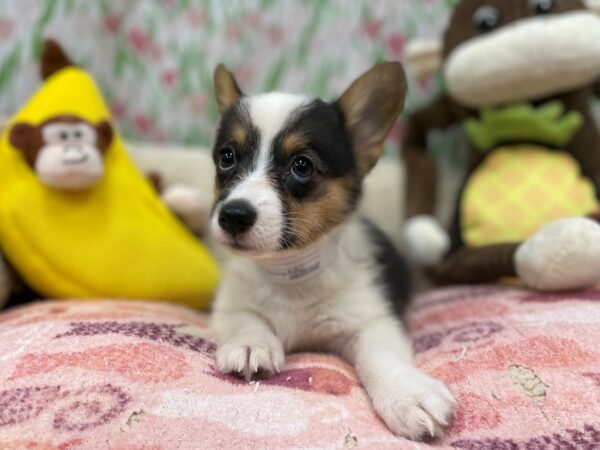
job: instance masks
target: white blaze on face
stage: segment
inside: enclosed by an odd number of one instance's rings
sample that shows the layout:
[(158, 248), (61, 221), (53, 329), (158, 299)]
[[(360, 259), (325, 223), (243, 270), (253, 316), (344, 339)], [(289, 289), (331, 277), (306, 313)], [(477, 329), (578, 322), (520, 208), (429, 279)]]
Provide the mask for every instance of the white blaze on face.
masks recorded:
[(245, 200), (257, 211), (257, 221), (249, 231), (237, 237), (235, 243), (249, 250), (260, 252), (269, 252), (278, 250), (285, 222), (283, 207), (276, 188), (269, 177), (269, 169), (272, 158), (273, 140), (298, 110), (309, 101), (306, 97), (282, 93), (269, 93), (249, 97), (245, 99), (252, 124), (258, 131), (259, 137), (259, 147), (256, 151), (254, 168), (242, 178), (226, 198), (222, 200), (215, 210), (212, 221), (213, 232), (217, 239), (226, 244), (232, 244), (232, 238), (220, 227), (218, 220), (220, 207), (229, 201), (236, 200)]
[(583, 10), (520, 20), (490, 33), (468, 41), (453, 50), (446, 61), (444, 74), (446, 83), (452, 96), (468, 107), (494, 106), (499, 104), (540, 98), (591, 83), (600, 76), (600, 17), (592, 12)]
[(95, 129), (86, 123), (57, 123), (44, 126), (42, 134), (45, 145), (40, 150), (34, 168), (41, 181), (47, 186), (60, 189), (81, 189), (89, 187), (96, 183), (103, 176), (104, 170), (103, 158), (97, 147), (97, 133)]

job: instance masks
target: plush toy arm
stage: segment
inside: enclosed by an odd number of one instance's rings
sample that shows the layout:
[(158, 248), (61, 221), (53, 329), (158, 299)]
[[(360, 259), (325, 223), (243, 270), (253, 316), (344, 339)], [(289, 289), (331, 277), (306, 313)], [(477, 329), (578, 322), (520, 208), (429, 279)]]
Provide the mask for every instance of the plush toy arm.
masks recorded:
[(448, 96), (443, 96), (411, 115), (409, 119), (405, 138), (402, 144), (402, 157), (405, 163), (406, 177), (406, 188), (405, 217), (409, 218), (418, 215), (432, 215), (435, 207), (435, 200), (437, 185), (437, 172), (434, 161), (427, 154), (427, 140), (429, 132), (435, 129), (444, 129), (469, 117), (472, 113), (453, 102)]
[(210, 208), (210, 200), (209, 196), (202, 192), (186, 186), (180, 185), (175, 185), (166, 188), (162, 193), (162, 199), (169, 209), (175, 213), (187, 227), (191, 231), (200, 236), (204, 234), (205, 229), (208, 219)]
[(151, 171), (145, 175), (148, 180), (166, 206), (172, 211), (191, 232), (199, 236), (203, 236), (208, 218), (209, 205), (210, 201), (208, 196), (201, 192), (186, 186), (180, 185), (165, 187), (162, 177), (159, 172)]
[(412, 261), (422, 266), (434, 266), (442, 260), (450, 246), (450, 240), (448, 234), (439, 222), (433, 215), (435, 206), (437, 187), (437, 172), (435, 163), (427, 154), (427, 137), (430, 130), (446, 128), (469, 116), (468, 111), (459, 106), (445, 95), (412, 115), (409, 120), (406, 137), (403, 143), (402, 154), (405, 165), (406, 180), (405, 191), (405, 216), (407, 220), (403, 231), (404, 239), (409, 257)]
[(579, 111), (583, 116), (583, 124), (566, 146), (566, 150), (572, 154), (579, 163), (584, 176), (590, 179), (596, 188), (597, 192), (600, 192), (600, 129), (598, 126), (589, 104), (590, 93), (593, 99), (594, 94), (600, 98), (600, 81), (599, 79), (593, 87), (592, 92), (588, 91), (581, 91), (584, 94), (575, 99), (572, 103), (566, 103), (566, 106), (573, 110)]
[(450, 247), (450, 239), (447, 232), (442, 226), (437, 219), (429, 215), (419, 215), (409, 218), (404, 226), (403, 233), (403, 238), (406, 245), (407, 256), (412, 261), (422, 267), (432, 267), (441, 262), (447, 253)]

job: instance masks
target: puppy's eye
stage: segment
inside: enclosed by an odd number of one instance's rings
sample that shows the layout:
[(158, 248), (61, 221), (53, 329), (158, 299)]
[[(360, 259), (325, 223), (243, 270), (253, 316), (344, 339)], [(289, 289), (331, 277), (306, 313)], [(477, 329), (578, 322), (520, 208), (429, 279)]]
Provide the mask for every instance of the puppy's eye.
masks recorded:
[(554, 5), (554, 0), (530, 0), (530, 5), (533, 11), (537, 15), (543, 15), (551, 13), (553, 9)]
[(500, 12), (495, 8), (491, 6), (486, 5), (478, 8), (475, 12), (473, 16), (473, 21), (475, 25), (482, 33), (486, 33), (493, 30), (499, 26), (500, 20)]
[(65, 141), (67, 140), (69, 135), (68, 136), (68, 132), (64, 131), (61, 131), (59, 136), (61, 140)]
[(291, 170), (293, 175), (298, 182), (303, 183), (309, 182), (314, 172), (313, 164), (308, 157), (301, 156), (294, 159), (292, 163)]
[(236, 158), (235, 153), (233, 149), (229, 147), (225, 147), (220, 150), (219, 155), (219, 169), (226, 172), (231, 170), (235, 167), (236, 163)]
[(79, 140), (80, 139), (82, 138), (82, 132), (80, 130), (76, 130), (74, 133), (74, 137)]

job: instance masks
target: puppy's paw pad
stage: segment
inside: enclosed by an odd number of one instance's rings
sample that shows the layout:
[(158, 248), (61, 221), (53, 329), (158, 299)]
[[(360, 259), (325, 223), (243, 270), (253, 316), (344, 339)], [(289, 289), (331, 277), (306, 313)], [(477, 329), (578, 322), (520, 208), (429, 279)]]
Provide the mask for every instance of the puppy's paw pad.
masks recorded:
[(217, 365), (220, 371), (228, 373), (233, 372), (244, 376), (249, 380), (255, 373), (262, 372), (274, 373), (279, 372), (284, 363), (284, 353), (283, 348), (280, 342), (273, 338), (251, 341), (236, 341), (226, 343), (217, 350)]
[(419, 440), (428, 437), (436, 437), (441, 435), (444, 427), (448, 425), (451, 416), (456, 406), (456, 401), (446, 386), (441, 382), (420, 373), (416, 376), (412, 376), (409, 382), (402, 384), (403, 378), (398, 378), (394, 388), (386, 395), (382, 393), (383, 398), (376, 403), (374, 398), (375, 406), (384, 421), (395, 434), (415, 440)]

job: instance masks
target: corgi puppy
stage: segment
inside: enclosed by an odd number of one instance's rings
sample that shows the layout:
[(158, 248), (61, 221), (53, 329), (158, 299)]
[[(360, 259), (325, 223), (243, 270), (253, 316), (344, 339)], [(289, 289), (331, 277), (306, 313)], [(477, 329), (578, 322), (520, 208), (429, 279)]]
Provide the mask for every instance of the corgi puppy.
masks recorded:
[(233, 250), (234, 256), (225, 270), (213, 309), (212, 325), (219, 343), (216, 360), (219, 371), (240, 374), (249, 379), (255, 375), (274, 373), (283, 369), (285, 353), (300, 351), (332, 352), (344, 358), (354, 366), (375, 410), (394, 433), (413, 439), (439, 435), (456, 403), (448, 389), (413, 366), (411, 344), (399, 316), (406, 299), (403, 262), (380, 231), (356, 214), (363, 179), (381, 156), (384, 140), (403, 108), (407, 86), (404, 71), (400, 63), (383, 63), (375, 66), (356, 80), (337, 101), (330, 103), (305, 96), (282, 93), (243, 95), (232, 74), (221, 65), (215, 70), (214, 81), (217, 104), (221, 114), (213, 154), (216, 170), (215, 202), (211, 214), (211, 228), (216, 240)]

